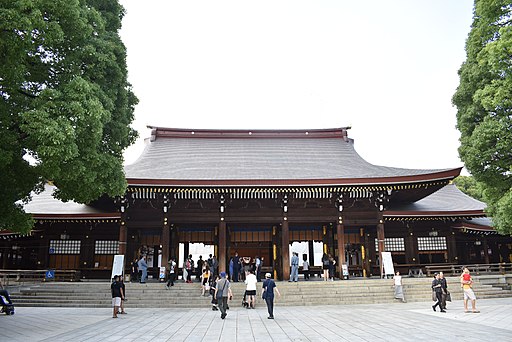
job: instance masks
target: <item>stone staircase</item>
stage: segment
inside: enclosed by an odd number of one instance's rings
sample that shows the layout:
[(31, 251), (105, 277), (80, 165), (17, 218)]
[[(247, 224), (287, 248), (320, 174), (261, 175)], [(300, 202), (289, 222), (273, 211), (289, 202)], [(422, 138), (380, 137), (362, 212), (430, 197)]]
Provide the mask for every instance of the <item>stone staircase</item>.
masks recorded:
[[(392, 279), (369, 279), (355, 278), (345, 281), (324, 282), (319, 280), (301, 281), (297, 283), (276, 282), (282, 296), (278, 299), (279, 305), (295, 306), (391, 303), (395, 301), (393, 297)], [(96, 282), (58, 283), (41, 283), (21, 286), (16, 289), (11, 289), (11, 296), (16, 306), (45, 307), (107, 307), (111, 306), (110, 282)], [(211, 298), (201, 296), (200, 286), (198, 282), (191, 284), (178, 282), (167, 291), (165, 283), (149, 282), (145, 284), (133, 283), (126, 283), (127, 302), (125, 306), (133, 308), (168, 308), (177, 307), (190, 308), (209, 307)], [(512, 276), (497, 276), (476, 277), (474, 289), (478, 299), (489, 298), (512, 297), (512, 290), (503, 285), (512, 280)], [(422, 302), (431, 300), (431, 278), (403, 278), (405, 296), (408, 302)], [(457, 277), (447, 277), (448, 287), (452, 295), (452, 300), (460, 300), (464, 297)], [(243, 294), (246, 286), (242, 283), (232, 283), (232, 291), (235, 297), (230, 305), (234, 306), (241, 305)], [(258, 305), (264, 305), (258, 289)]]

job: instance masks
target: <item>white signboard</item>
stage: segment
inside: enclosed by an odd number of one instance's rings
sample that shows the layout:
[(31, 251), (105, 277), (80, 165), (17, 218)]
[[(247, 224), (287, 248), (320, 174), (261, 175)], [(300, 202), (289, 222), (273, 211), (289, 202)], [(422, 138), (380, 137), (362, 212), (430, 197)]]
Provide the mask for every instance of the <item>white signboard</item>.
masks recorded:
[(382, 259), (384, 270), (384, 274), (387, 275), (394, 275), (394, 266), (393, 264), (391, 252), (382, 252), (381, 255), (382, 255)]
[(112, 279), (117, 275), (123, 275), (124, 273), (124, 255), (115, 255), (114, 257), (112, 271), (111, 279)]

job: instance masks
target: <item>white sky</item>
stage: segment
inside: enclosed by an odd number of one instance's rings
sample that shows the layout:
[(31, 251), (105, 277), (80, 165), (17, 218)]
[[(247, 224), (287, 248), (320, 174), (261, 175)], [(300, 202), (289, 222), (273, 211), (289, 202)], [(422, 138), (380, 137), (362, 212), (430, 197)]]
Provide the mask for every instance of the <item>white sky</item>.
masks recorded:
[(136, 108), (134, 126), (142, 138), (125, 152), (126, 163), (133, 163), (143, 150), (143, 139), (150, 135), (145, 125), (182, 128), (247, 129), (283, 129), (352, 127), (349, 133), (359, 154), (373, 164), (410, 168), (445, 168), (462, 166), (457, 153), (459, 133), (456, 129), (456, 110), (451, 103), (451, 98), (459, 82), (457, 72), (465, 57), (464, 45), (472, 22), (472, 0), (448, 0), (282, 1), (218, 1), (120, 0), (127, 11), (121, 35), (128, 51), (127, 61), (130, 81), (140, 102)]

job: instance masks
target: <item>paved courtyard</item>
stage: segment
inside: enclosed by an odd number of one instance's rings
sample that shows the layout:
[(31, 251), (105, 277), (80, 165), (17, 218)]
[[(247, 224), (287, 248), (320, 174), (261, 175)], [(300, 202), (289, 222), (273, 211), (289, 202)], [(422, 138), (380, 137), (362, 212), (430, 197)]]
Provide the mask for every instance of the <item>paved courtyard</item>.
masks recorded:
[(281, 307), (276, 303), (275, 320), (267, 319), (266, 307), (261, 306), (255, 310), (241, 309), (234, 300), (226, 320), (221, 320), (219, 312), (206, 309), (131, 309), (127, 303), (127, 315), (119, 315), (118, 319), (111, 318), (111, 309), (106, 308), (96, 309), (40, 308), (18, 307), (14, 316), (0, 315), (0, 341), (174, 341), (386, 341), (495, 341), (512, 341), (512, 298), (479, 300), (477, 304), (481, 314), (464, 313), (462, 302), (458, 301), (449, 304), (447, 313), (433, 312), (429, 303), (405, 303), (365, 305), (297, 307)]

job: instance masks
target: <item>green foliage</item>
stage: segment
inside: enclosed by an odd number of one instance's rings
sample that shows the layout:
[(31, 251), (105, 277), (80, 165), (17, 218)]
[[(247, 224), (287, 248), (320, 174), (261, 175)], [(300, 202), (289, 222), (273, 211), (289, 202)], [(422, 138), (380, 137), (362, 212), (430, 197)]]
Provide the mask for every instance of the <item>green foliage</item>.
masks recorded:
[(461, 133), (459, 155), (477, 182), (482, 184), (483, 192), (496, 228), (503, 233), (512, 233), (512, 202), (511, 198), (512, 184), (512, 29), (512, 5), (509, 0), (476, 0), (472, 28), (466, 43), (467, 58), (459, 70), (460, 84), (452, 99), (457, 108), (457, 126)]
[(476, 181), (473, 177), (469, 176), (459, 176), (453, 180), (458, 189), (459, 189), (467, 195), (472, 197), (478, 200), (485, 202), (483, 191), (481, 184)]
[(130, 126), (137, 101), (127, 80), (126, 51), (118, 33), (123, 15), (123, 7), (115, 0), (0, 0), (0, 185), (2, 192), (0, 199), (0, 228), (27, 232), (34, 222), (23, 212), (21, 203), (30, 199), (31, 191), (39, 191), (46, 180), (52, 180), (59, 189), (55, 196), (60, 199), (88, 203), (105, 194), (112, 196), (125, 194), (126, 184), (123, 168), (123, 150), (135, 141), (137, 134)]

